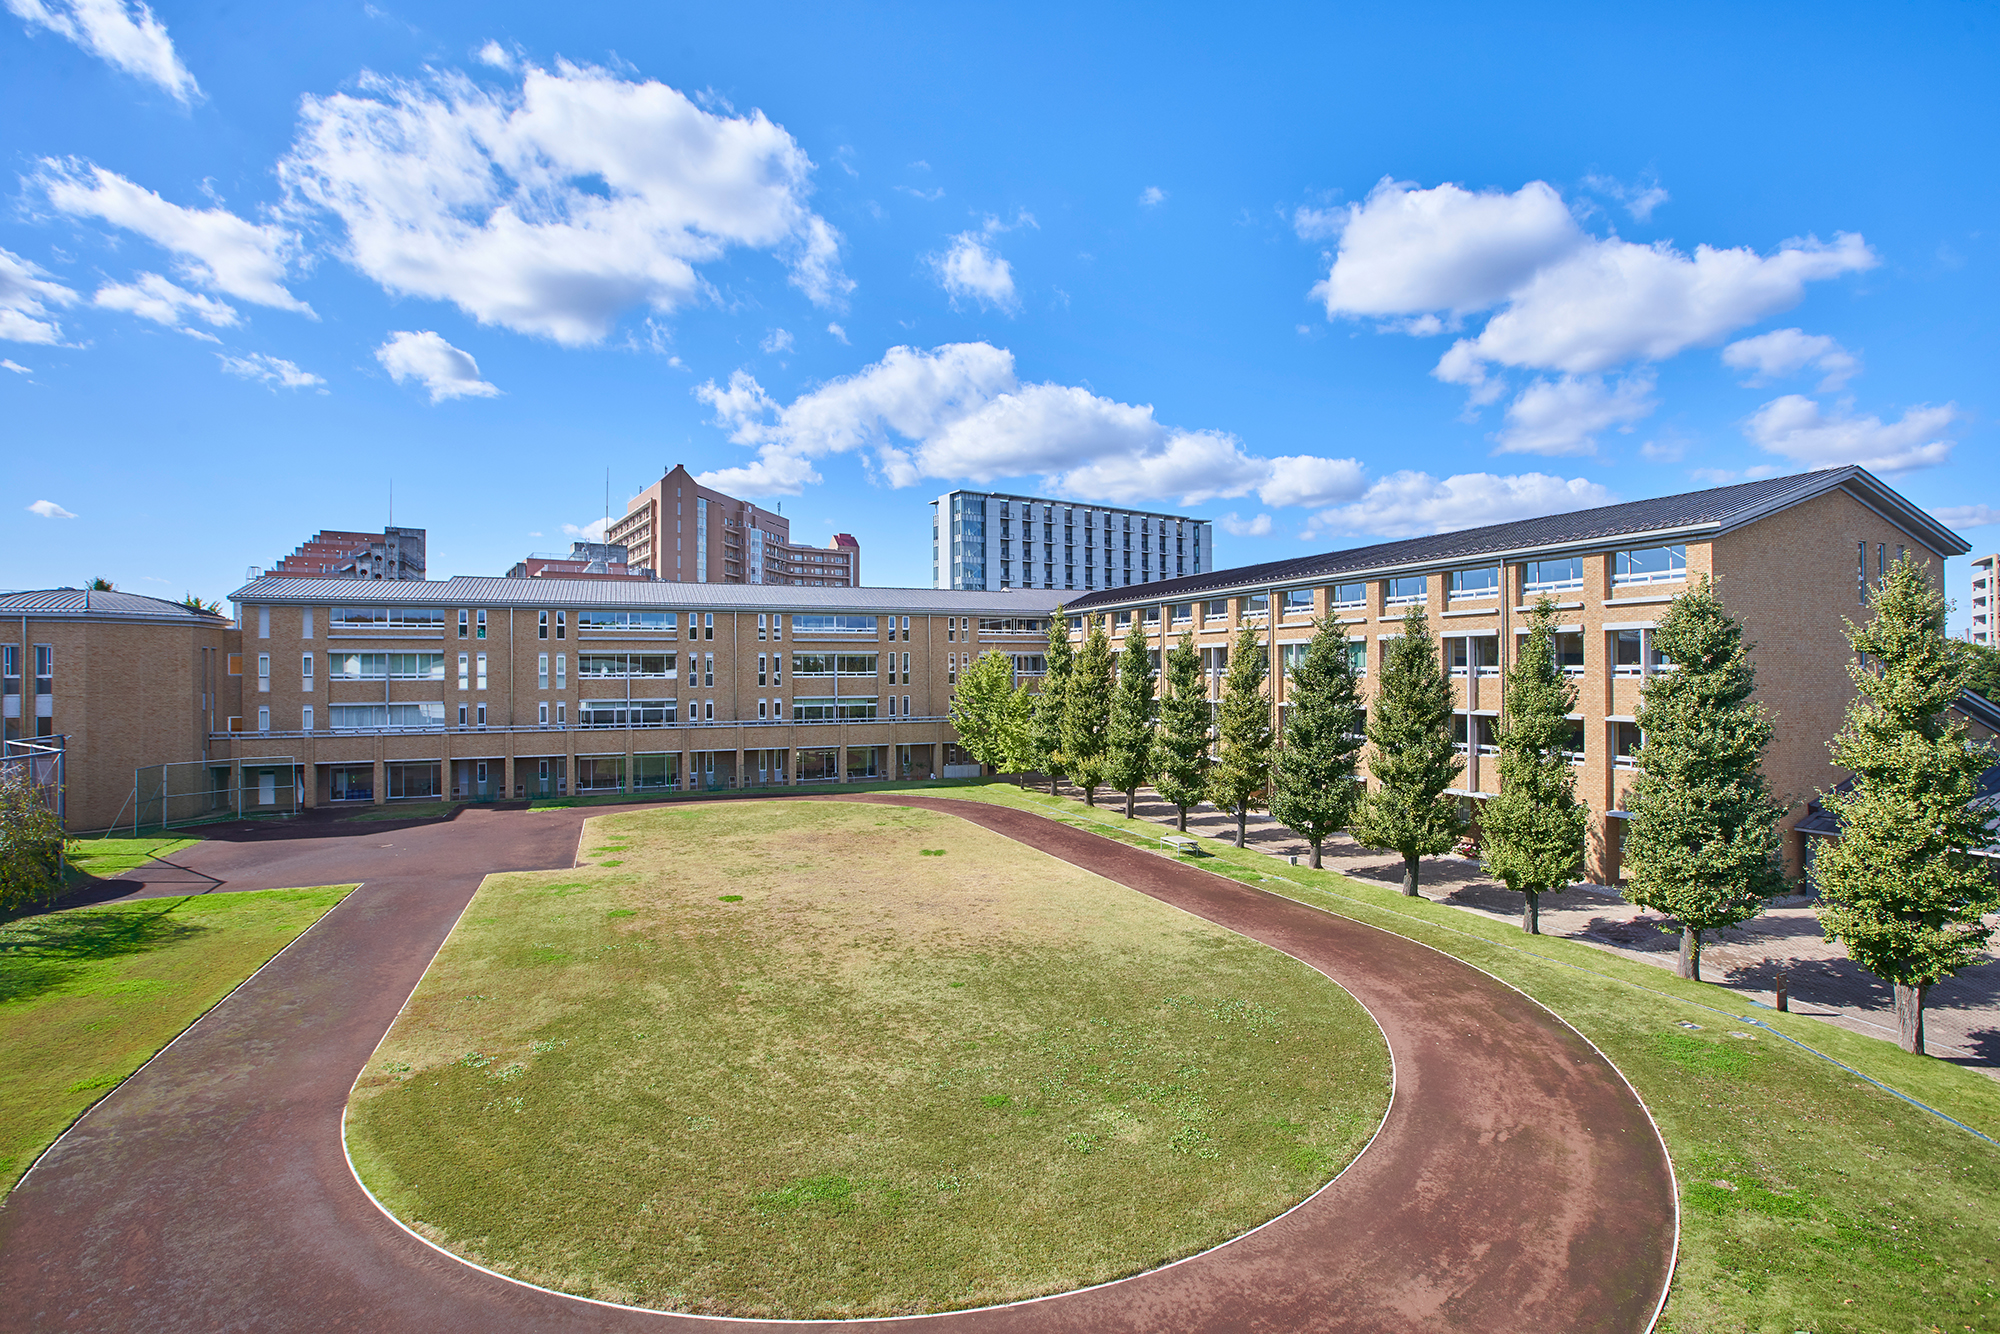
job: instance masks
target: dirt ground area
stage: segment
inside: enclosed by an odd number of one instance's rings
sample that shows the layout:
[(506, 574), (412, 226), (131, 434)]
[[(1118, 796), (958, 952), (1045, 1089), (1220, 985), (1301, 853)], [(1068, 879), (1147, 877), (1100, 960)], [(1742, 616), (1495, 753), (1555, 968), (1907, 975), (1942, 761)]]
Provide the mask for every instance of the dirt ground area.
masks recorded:
[[(1893, 1040), (1897, 1033), (1891, 988), (1850, 961), (1842, 945), (1824, 940), (1809, 896), (1776, 899), (1767, 911), (1738, 929), (1713, 933), (1703, 953), (1703, 978), (1762, 1004), (1773, 1004), (1778, 973), (1786, 973), (1791, 1012), (1823, 1019), (1861, 1033)], [(1616, 887), (1585, 885), (1541, 898), (1541, 930), (1671, 970), (1675, 963), (1679, 935), (1660, 930), (1665, 918), (1626, 902)], [(1932, 989), (1926, 1008), (1926, 1045), (1931, 1054), (2000, 1079), (2000, 959), (1989, 952), (1987, 961)], [(1489, 877), (1475, 860), (1448, 855), (1424, 859), (1420, 891), (1424, 897), (1491, 918), (1519, 921), (1523, 899)], [(1394, 886), (1402, 882), (1399, 856), (1367, 849), (1340, 835), (1323, 850), (1323, 865), (1356, 878)], [(1308, 844), (1265, 814), (1251, 813), (1248, 846), (1280, 859), (1306, 859)], [(1189, 833), (1233, 840), (1235, 818), (1205, 805), (1189, 811)], [(1136, 816), (1171, 829), (1177, 812), (1154, 792), (1141, 789)], [(1123, 796), (1099, 794), (1099, 809), (1122, 815)], [(1065, 786), (1059, 790), (1081, 802), (1081, 790)]]

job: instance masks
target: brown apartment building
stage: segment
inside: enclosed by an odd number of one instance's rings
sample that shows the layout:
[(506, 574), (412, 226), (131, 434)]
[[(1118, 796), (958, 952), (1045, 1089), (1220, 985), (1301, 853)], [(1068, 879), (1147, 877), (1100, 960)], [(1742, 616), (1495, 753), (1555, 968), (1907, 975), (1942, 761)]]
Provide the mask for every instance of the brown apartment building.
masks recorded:
[(680, 582), (823, 588), (860, 587), (859, 544), (850, 534), (836, 534), (826, 548), (793, 544), (788, 521), (782, 515), (697, 483), (682, 465), (675, 465), (662, 479), (629, 501), (627, 514), (611, 523), (604, 540), (626, 547), (630, 565), (651, 568), (660, 580)]
[(1765, 763), (1773, 788), (1790, 807), (1785, 818), (1787, 870), (1796, 874), (1804, 860), (1803, 837), (1793, 830), (1814, 794), (1844, 776), (1830, 765), (1826, 748), (1852, 695), (1842, 618), (1861, 618), (1869, 586), (1906, 552), (1927, 563), (1941, 589), (1945, 558), (1966, 553), (1968, 544), (1862, 468), (1845, 467), (1092, 593), (1069, 603), (1069, 612), (1108, 616), (1119, 635), (1136, 615), (1165, 648), (1183, 631), (1193, 631), (1217, 696), (1230, 647), (1241, 627), (1256, 626), (1271, 657), (1274, 709), (1282, 720), (1285, 664), (1302, 651), (1320, 617), (1343, 624), (1369, 692), (1387, 639), (1397, 638), (1408, 606), (1424, 606), (1456, 688), (1456, 730), (1467, 762), (1460, 792), (1471, 807), (1497, 790), (1502, 670), (1512, 659), (1533, 603), (1546, 595), (1559, 611), (1556, 654), (1579, 688), (1574, 757), (1579, 791), (1595, 814), (1587, 872), (1600, 884), (1618, 880), (1640, 692), (1650, 674), (1673, 669), (1651, 643), (1656, 622), (1693, 573), (1708, 573), (1755, 648), (1760, 696), (1775, 716), (1776, 736)]
[(136, 768), (167, 762), (195, 764), (231, 747), (211, 740), (239, 713), (238, 635), (227, 617), (198, 613), (176, 603), (124, 592), (57, 589), (0, 595), (0, 723), (6, 739), (59, 738), (66, 752), (67, 817), (71, 828), (103, 828), (128, 815)]
[(391, 527), (378, 534), (340, 530), (322, 530), (264, 573), (290, 577), (328, 577), (383, 580), (423, 580), (426, 576), (426, 529)]
[(461, 577), (402, 585), (264, 578), (236, 591), (244, 673), (239, 717), (207, 738), (218, 754), (270, 765), (272, 756), (290, 756), (307, 805), (649, 791), (874, 777), (928, 777), (978, 773), (958, 752), (946, 715), (958, 672), (986, 649), (1009, 651), (1021, 677), (1041, 674), (1053, 594), (884, 589), (861, 590)]

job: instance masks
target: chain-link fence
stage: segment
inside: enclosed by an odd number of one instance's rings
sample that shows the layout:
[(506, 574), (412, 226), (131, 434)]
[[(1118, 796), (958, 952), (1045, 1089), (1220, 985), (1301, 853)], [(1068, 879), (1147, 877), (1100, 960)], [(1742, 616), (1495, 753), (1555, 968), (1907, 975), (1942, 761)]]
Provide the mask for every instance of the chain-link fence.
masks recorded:
[(256, 815), (297, 814), (302, 808), (301, 771), (293, 756), (246, 758), (233, 764), (196, 761), (147, 766), (135, 770), (132, 827), (137, 830)]

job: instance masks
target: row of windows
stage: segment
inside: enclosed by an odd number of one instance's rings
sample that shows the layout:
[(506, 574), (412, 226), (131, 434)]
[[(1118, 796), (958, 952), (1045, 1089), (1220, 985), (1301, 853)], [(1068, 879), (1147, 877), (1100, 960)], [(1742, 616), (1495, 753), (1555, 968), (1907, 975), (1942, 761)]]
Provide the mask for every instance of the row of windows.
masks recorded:
[[(1498, 719), (1497, 715), (1456, 713), (1453, 717), (1453, 737), (1455, 745), (1462, 751), (1476, 748), (1481, 754), (1490, 755), (1498, 752)], [(1644, 740), (1637, 724), (1629, 720), (1608, 720), (1612, 762), (1621, 767), (1631, 766)], [(1582, 719), (1572, 717), (1568, 722), (1568, 740), (1562, 751), (1574, 762), (1583, 762), (1587, 756), (1587, 727)]]
[[(329, 730), (349, 731), (396, 729), (435, 730), (446, 726), (447, 706), (441, 702), (334, 705), (326, 710)], [(677, 699), (614, 699), (578, 701), (577, 726), (581, 728), (669, 727), (684, 719)], [(912, 697), (883, 696), (797, 697), (792, 702), (792, 722), (837, 722), (913, 716)], [(483, 728), (489, 725), (487, 704), (457, 706), (457, 725)], [(684, 718), (685, 722), (716, 721), (715, 700), (687, 701)], [(786, 702), (782, 699), (759, 699), (756, 703), (758, 721), (785, 721)], [(553, 725), (568, 727), (568, 701), (553, 701)], [(537, 725), (552, 725), (551, 701), (537, 701)], [(315, 731), (316, 708), (308, 704), (301, 711), (301, 730)], [(267, 705), (257, 710), (257, 731), (271, 731), (271, 710)]]

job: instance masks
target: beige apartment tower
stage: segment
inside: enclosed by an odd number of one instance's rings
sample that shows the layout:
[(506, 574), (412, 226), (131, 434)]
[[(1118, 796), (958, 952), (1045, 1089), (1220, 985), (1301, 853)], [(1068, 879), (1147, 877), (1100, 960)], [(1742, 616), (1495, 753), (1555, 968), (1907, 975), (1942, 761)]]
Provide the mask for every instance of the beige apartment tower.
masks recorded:
[(1990, 554), (1970, 562), (1970, 595), (1968, 601), (1969, 622), (1966, 637), (1969, 642), (1988, 647), (1996, 647), (1995, 602), (1996, 576), (2000, 574), (2000, 555)]
[(849, 533), (836, 534), (826, 548), (793, 545), (785, 516), (698, 483), (679, 463), (659, 481), (628, 501), (628, 512), (610, 525), (604, 541), (626, 547), (630, 565), (651, 568), (659, 579), (670, 582), (833, 588), (859, 587), (859, 544)]

